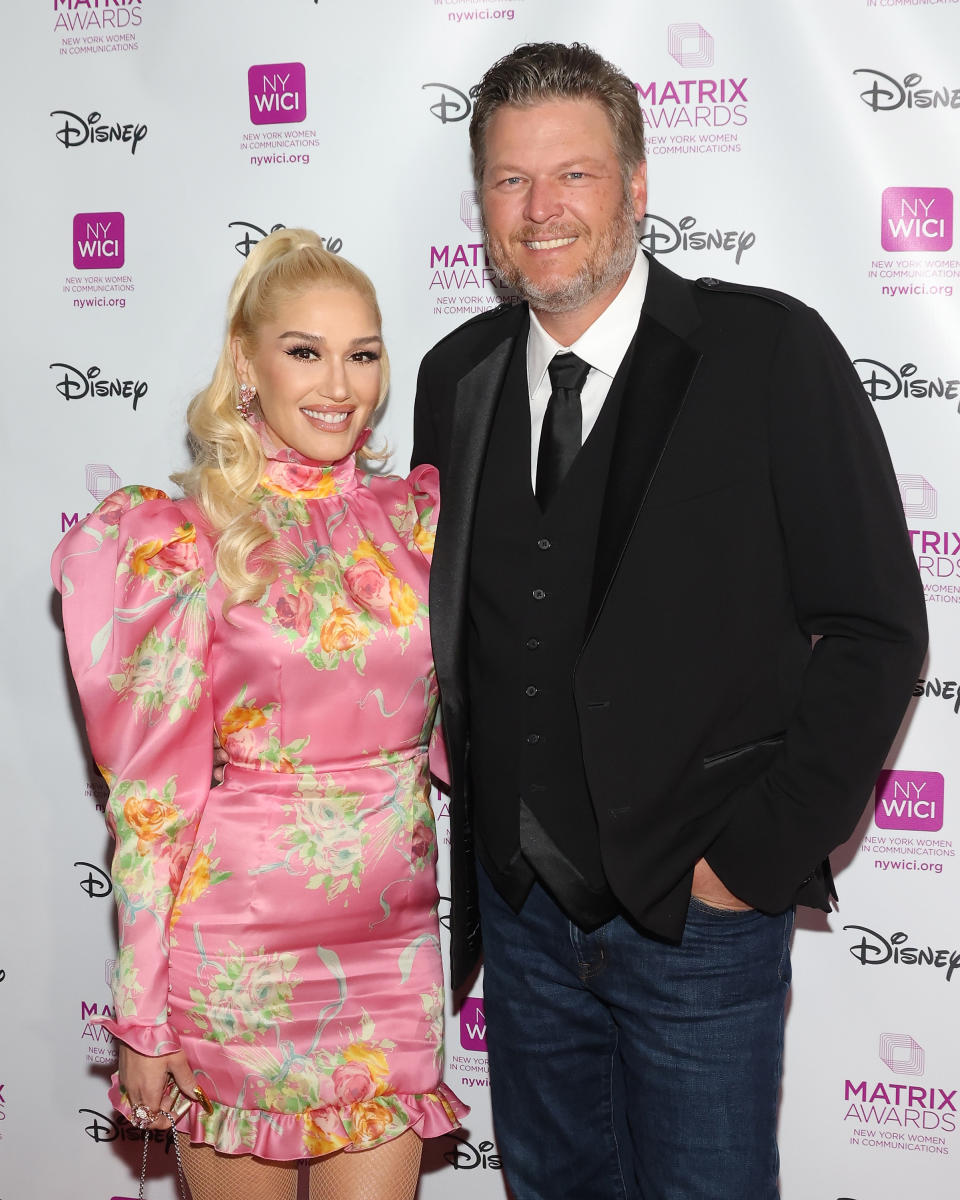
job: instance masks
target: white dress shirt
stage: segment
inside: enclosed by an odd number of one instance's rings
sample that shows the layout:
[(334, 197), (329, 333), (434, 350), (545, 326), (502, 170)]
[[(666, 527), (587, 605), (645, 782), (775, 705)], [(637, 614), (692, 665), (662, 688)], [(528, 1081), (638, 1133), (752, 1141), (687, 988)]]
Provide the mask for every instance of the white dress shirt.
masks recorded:
[(634, 263), (623, 287), (606, 309), (570, 347), (562, 346), (545, 330), (531, 308), (526, 358), (531, 424), (531, 482), (535, 490), (540, 437), (545, 413), (552, 389), (548, 371), (549, 363), (556, 354), (571, 351), (591, 367), (581, 393), (582, 417), (582, 442), (586, 441), (598, 417), (612, 382), (637, 329), (648, 280), (648, 263), (644, 254), (638, 250)]

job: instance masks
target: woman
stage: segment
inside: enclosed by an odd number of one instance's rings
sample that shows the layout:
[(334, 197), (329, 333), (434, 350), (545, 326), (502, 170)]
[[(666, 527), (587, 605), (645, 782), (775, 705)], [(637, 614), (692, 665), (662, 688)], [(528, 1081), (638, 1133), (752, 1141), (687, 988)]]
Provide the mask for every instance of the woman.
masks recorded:
[[(267, 237), (251, 252), (229, 296), (228, 333), (212, 382), (188, 410), (196, 465), (177, 479), (187, 497), (176, 502), (151, 487), (123, 487), (66, 536), (53, 559), (71, 660), (95, 757), (111, 788), (107, 817), (116, 840), (113, 871), (121, 943), (114, 985), (115, 1019), (103, 1022), (119, 1040), (119, 1080), (110, 1096), (119, 1109), (144, 1127), (164, 1125), (174, 1083), (191, 1102), (181, 1121), (184, 1167), (195, 1200), (244, 1196), (294, 1200), (297, 1159), (311, 1158), (311, 1200), (408, 1200), (416, 1189), (422, 1138), (446, 1134), (467, 1111), (441, 1082), (443, 1003), (427, 753), (437, 702), (427, 623), (427, 579), (437, 506), (436, 471), (421, 467), (407, 479), (366, 475), (355, 464), (389, 381), (379, 308), (368, 277), (303, 230), (285, 229)], [(228, 757), (222, 785), (210, 789), (214, 730)]]

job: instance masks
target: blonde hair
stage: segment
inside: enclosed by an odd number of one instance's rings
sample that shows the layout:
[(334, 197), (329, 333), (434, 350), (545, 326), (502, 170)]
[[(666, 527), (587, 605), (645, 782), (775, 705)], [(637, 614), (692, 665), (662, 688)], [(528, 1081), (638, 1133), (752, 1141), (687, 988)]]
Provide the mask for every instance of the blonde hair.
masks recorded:
[[(325, 250), (318, 235), (306, 229), (286, 228), (270, 234), (253, 248), (232, 286), (227, 305), (227, 332), (210, 384), (191, 401), (187, 415), (195, 465), (172, 478), (196, 502), (216, 536), (216, 570), (227, 591), (223, 614), (238, 603), (259, 601), (276, 577), (278, 554), (272, 546), (277, 534), (264, 519), (255, 495), (267, 464), (258, 433), (237, 409), (239, 384), (231, 344), (237, 339), (248, 357), (256, 349), (258, 332), (284, 302), (315, 286), (353, 290), (369, 303), (379, 328), (381, 315), (373, 285), (365, 273), (344, 258)], [(386, 396), (389, 382), (389, 363), (384, 349), (381, 360), (380, 404)], [(386, 456), (361, 449), (357, 456), (375, 460)]]

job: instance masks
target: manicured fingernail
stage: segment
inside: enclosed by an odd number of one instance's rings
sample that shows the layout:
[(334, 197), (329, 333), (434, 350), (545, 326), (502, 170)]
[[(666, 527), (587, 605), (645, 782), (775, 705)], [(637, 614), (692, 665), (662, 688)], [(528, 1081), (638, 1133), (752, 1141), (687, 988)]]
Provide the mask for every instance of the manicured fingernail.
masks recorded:
[(195, 1096), (207, 1115), (213, 1114), (213, 1105), (200, 1086), (196, 1085), (194, 1089)]

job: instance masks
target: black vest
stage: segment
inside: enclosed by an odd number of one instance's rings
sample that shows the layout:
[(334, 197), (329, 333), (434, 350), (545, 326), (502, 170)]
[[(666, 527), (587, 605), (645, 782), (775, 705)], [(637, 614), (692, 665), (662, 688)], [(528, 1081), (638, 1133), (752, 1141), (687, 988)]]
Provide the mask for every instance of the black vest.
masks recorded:
[(471, 779), (479, 857), (499, 893), (519, 912), (535, 878), (544, 885), (567, 915), (584, 929), (594, 928), (618, 912), (603, 872), (596, 822), (585, 777), (573, 687), (574, 668), (585, 636), (598, 530), (621, 395), (633, 348), (627, 352), (596, 423), (546, 512), (540, 512), (530, 481), (530, 420), (525, 337), (517, 343), (496, 412), (482, 472), (471, 549), (468, 625)]

